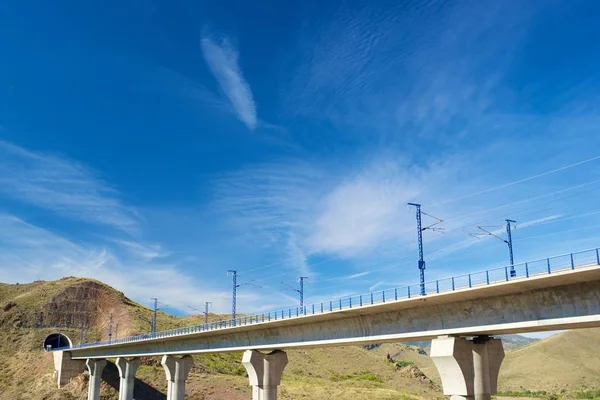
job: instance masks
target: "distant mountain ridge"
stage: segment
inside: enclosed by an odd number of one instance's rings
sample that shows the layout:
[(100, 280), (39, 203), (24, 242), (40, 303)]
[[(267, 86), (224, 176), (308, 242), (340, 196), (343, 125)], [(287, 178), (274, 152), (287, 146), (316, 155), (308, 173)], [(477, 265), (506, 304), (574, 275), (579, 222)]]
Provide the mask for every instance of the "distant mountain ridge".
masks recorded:
[[(502, 339), (503, 344), (505, 351), (515, 350), (521, 347), (527, 346), (540, 340), (539, 339), (531, 338), (516, 334), (512, 335), (499, 335), (494, 337)], [(420, 347), (425, 350), (427, 354), (429, 354), (431, 345), (431, 341), (413, 341), (404, 343), (406, 344)]]

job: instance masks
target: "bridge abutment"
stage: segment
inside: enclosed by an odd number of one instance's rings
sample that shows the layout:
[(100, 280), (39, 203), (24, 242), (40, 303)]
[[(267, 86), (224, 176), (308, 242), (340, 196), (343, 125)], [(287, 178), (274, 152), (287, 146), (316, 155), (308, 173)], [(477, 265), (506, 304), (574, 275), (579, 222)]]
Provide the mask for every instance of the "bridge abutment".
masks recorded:
[(135, 358), (128, 360), (122, 357), (118, 357), (116, 361), (116, 365), (118, 369), (119, 373), (120, 380), (119, 395), (119, 400), (133, 400), (134, 385), (135, 381), (135, 376), (138, 368), (140, 364), (140, 358)]
[(268, 354), (264, 354), (258, 351), (252, 350), (248, 350), (244, 353), (242, 362), (249, 375), (250, 384), (252, 387), (252, 400), (277, 400), (277, 392), (281, 379), (282, 374), (288, 362), (287, 353), (277, 350)]
[(497, 383), (500, 367), (504, 357), (504, 352), (501, 340), (485, 336), (475, 337), (472, 341), (465, 338), (447, 336), (432, 340), (431, 357), (436, 366), (441, 377), (444, 395), (451, 396), (451, 400), (491, 400), (491, 396), (497, 393)]
[(71, 352), (61, 351), (54, 351), (53, 356), (54, 364), (58, 387), (60, 388), (69, 383), (72, 379), (85, 371), (85, 360), (73, 360)]
[(88, 369), (90, 377), (89, 379), (88, 394), (88, 400), (99, 400), (100, 398), (101, 378), (103, 369), (105, 368), (107, 361), (104, 359), (86, 359), (86, 365)]
[(187, 355), (181, 358), (177, 358), (166, 354), (162, 359), (161, 364), (165, 371), (168, 387), (167, 396), (167, 400), (184, 400), (185, 396), (185, 384), (191, 369), (194, 364), (193, 358), (189, 355)]

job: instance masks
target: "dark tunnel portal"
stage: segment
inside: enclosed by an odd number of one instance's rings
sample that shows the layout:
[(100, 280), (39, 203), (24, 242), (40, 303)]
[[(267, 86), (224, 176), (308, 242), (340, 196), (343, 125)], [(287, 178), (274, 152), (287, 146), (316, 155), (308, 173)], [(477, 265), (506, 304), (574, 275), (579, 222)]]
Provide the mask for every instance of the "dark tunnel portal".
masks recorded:
[(54, 333), (47, 336), (44, 341), (44, 349), (48, 349), (48, 345), (52, 349), (60, 348), (63, 347), (67, 347), (71, 345), (70, 339), (66, 336), (60, 333)]

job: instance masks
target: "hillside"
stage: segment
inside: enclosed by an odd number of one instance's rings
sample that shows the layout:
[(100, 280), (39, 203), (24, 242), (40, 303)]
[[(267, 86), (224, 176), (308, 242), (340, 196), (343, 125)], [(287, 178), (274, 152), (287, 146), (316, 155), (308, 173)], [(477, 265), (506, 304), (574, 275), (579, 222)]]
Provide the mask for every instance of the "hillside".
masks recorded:
[[(496, 336), (502, 340), (505, 351), (513, 350), (532, 344), (540, 339), (531, 338), (516, 334), (511, 335), (502, 335)], [(431, 341), (413, 341), (411, 342), (406, 342), (406, 344), (419, 347), (423, 349), (428, 353), (429, 353), (431, 345)]]
[[(123, 294), (97, 281), (79, 278), (66, 278), (56, 281), (14, 285), (0, 284), (0, 330), (9, 340), (0, 349), (0, 400), (29, 399), (85, 399), (86, 375), (61, 390), (55, 388), (51, 355), (41, 351), (41, 344), (46, 335), (56, 331), (56, 325), (76, 343), (81, 339), (82, 326), (87, 327), (85, 335), (89, 341), (107, 338), (108, 316), (112, 313), (114, 326), (118, 326), (118, 336), (147, 332), (151, 310), (129, 299)], [(307, 399), (338, 398), (371, 399), (439, 399), (441, 391), (414, 366), (398, 367), (387, 360), (384, 354), (352, 346), (338, 348), (297, 350), (288, 352), (289, 361), (280, 390), (282, 399)], [(196, 364), (188, 382), (189, 399), (247, 399), (250, 391), (245, 371), (241, 364), (241, 354), (215, 354), (194, 356)], [(164, 372), (157, 357), (144, 360), (138, 372), (139, 383), (135, 390), (143, 390), (145, 399), (159, 399), (166, 390)], [(200, 323), (202, 319), (199, 315), (181, 318), (159, 312), (158, 317), (159, 330)], [(117, 399), (117, 383), (115, 366), (109, 365), (105, 371), (103, 393), (106, 399)], [(213, 314), (211, 320), (224, 318)]]
[[(51, 355), (41, 351), (41, 344), (46, 335), (55, 331), (57, 326), (77, 343), (83, 337), (81, 326), (87, 327), (85, 336), (89, 342), (107, 338), (108, 315), (112, 314), (115, 329), (118, 325), (118, 337), (147, 331), (151, 310), (129, 299), (125, 295), (98, 281), (70, 277), (56, 281), (14, 285), (0, 284), (0, 331), (6, 339), (0, 348), (0, 400), (49, 400), (85, 398), (86, 375), (61, 390), (55, 388)], [(388, 344), (380, 345), (298, 350), (288, 351), (289, 362), (280, 389), (281, 399), (422, 399), (433, 400), (442, 398), (438, 373), (426, 350), (414, 344)], [(508, 348), (516, 346), (516, 350), (508, 350), (500, 375), (500, 390), (506, 392), (545, 391), (555, 393), (567, 392), (571, 394), (587, 389), (600, 389), (600, 359), (597, 355), (600, 344), (600, 329), (591, 329), (563, 333), (538, 342), (516, 336), (503, 337)], [(198, 355), (188, 383), (188, 399), (247, 399), (250, 392), (245, 371), (240, 362), (241, 354)], [(139, 369), (136, 390), (149, 400), (165, 398), (166, 384), (159, 358), (148, 358)], [(159, 312), (158, 317), (159, 330), (201, 323), (202, 316), (177, 317)], [(114, 365), (109, 365), (104, 372), (103, 400), (117, 399), (118, 377)], [(223, 319), (222, 315), (210, 314), (210, 320)]]
[[(500, 386), (505, 391), (543, 390), (555, 393), (560, 393), (564, 390), (568, 392), (584, 390), (594, 390), (600, 389), (600, 329), (585, 329), (565, 332), (511, 352), (506, 358), (502, 366), (500, 377)], [(584, 398), (600, 398), (600, 391), (596, 397), (581, 397)]]

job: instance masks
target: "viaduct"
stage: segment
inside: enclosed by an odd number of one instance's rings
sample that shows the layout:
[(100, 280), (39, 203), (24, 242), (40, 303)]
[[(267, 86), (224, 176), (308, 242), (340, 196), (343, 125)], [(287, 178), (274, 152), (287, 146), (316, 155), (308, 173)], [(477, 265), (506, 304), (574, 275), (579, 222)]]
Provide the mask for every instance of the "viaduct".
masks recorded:
[(502, 342), (494, 335), (595, 327), (600, 327), (600, 260), (598, 248), (584, 251), (426, 283), (426, 295), (420, 295), (420, 285), (411, 286), (252, 316), (120, 339), (114, 341), (73, 345), (65, 338), (64, 347), (47, 348), (53, 352), (58, 385), (63, 385), (87, 368), (90, 374), (88, 400), (99, 400), (101, 376), (107, 358), (115, 358), (120, 377), (120, 400), (132, 400), (135, 375), (142, 357), (161, 357), (168, 384), (167, 400), (185, 399), (185, 383), (193, 363), (192, 354), (244, 351), (242, 362), (248, 373), (253, 400), (275, 400), (283, 372), (288, 362), (285, 350), (306, 347), (320, 347), (423, 340), (432, 340), (430, 355), (440, 374), (444, 394), (454, 400), (489, 400), (497, 391), (497, 381), (504, 355)]

